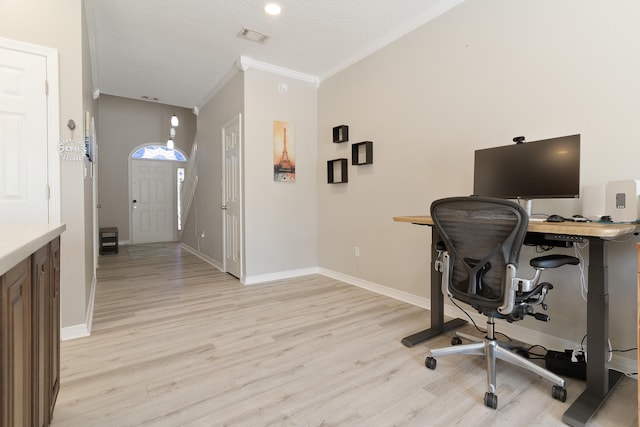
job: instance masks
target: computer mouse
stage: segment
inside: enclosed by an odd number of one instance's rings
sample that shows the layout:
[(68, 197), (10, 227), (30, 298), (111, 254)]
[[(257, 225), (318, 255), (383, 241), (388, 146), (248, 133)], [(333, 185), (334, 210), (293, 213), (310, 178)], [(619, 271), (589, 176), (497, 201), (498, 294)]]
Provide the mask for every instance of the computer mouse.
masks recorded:
[(564, 222), (565, 220), (562, 216), (553, 214), (548, 216), (546, 221), (549, 222)]

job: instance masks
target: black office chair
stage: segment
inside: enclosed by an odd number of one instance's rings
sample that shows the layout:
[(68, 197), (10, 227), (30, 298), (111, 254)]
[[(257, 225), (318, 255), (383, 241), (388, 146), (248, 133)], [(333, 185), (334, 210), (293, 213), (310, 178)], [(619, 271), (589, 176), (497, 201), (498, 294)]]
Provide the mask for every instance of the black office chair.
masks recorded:
[[(454, 354), (467, 354), (484, 355), (486, 359), (488, 390), (485, 394), (484, 405), (497, 409), (496, 380), (496, 358), (501, 359), (535, 373), (553, 383), (552, 397), (561, 401), (566, 401), (566, 392), (564, 379), (516, 353), (525, 349), (513, 343), (496, 341), (494, 319), (501, 318), (511, 322), (521, 320), (529, 314), (540, 320), (549, 320), (547, 315), (534, 312), (534, 306), (539, 305), (546, 309), (545, 298), (548, 292), (553, 286), (549, 283), (539, 281), (542, 270), (580, 262), (577, 258), (563, 255), (549, 255), (531, 259), (530, 264), (536, 271), (531, 279), (516, 278), (519, 254), (528, 228), (528, 217), (524, 209), (516, 203), (506, 200), (471, 196), (448, 198), (435, 201), (431, 206), (431, 215), (440, 238), (436, 246), (438, 253), (436, 267), (442, 274), (442, 293), (467, 304), (488, 317), (486, 336), (483, 341), (465, 334), (458, 334), (452, 340), (452, 347), (431, 350), (425, 361), (426, 368), (436, 369), (436, 357)], [(462, 346), (460, 336), (475, 342)]]

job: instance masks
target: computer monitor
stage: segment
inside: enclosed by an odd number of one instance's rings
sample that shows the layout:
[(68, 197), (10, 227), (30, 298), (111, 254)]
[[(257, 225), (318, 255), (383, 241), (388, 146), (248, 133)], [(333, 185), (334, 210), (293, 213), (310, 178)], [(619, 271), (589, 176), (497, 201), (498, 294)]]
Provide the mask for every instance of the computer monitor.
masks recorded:
[(474, 195), (510, 199), (519, 199), (578, 198), (580, 190), (580, 134), (491, 148), (476, 150), (474, 166)]

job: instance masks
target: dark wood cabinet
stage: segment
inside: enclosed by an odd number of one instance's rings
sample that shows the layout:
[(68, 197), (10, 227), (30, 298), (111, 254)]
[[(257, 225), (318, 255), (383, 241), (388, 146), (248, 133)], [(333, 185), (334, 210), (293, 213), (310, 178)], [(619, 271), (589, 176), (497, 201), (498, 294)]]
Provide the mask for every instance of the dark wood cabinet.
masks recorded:
[(2, 426), (29, 426), (31, 409), (30, 385), (31, 379), (31, 317), (30, 300), (31, 280), (30, 273), (31, 268), (30, 258), (21, 262), (6, 273), (0, 281), (2, 288), (2, 393)]
[(0, 426), (48, 426), (51, 421), (52, 411), (59, 385), (59, 238), (57, 238), (8, 271), (0, 279), (0, 308), (1, 318), (0, 361)]
[(48, 372), (49, 376), (49, 381), (47, 384), (49, 388), (49, 420), (53, 419), (53, 412), (60, 386), (60, 300), (60, 257), (61, 253), (60, 248), (60, 239), (59, 237), (50, 242), (51, 278), (51, 284), (50, 293), (51, 297), (50, 312), (50, 336), (51, 342), (49, 364)]
[(32, 425), (39, 427), (47, 426), (49, 422), (49, 413), (48, 396), (49, 390), (48, 383), (49, 377), (48, 373), (51, 343), (49, 330), (50, 326), (50, 295), (51, 281), (50, 255), (49, 246), (44, 246), (32, 256), (32, 313), (33, 329), (32, 370), (33, 380), (32, 399), (34, 420)]

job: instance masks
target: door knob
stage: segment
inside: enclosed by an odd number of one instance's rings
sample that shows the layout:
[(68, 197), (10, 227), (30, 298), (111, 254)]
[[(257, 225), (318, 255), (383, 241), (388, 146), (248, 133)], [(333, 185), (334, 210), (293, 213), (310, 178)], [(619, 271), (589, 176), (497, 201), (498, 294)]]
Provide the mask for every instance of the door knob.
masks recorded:
[(221, 209), (226, 210), (227, 208), (226, 204), (225, 206), (224, 204), (221, 208)]

